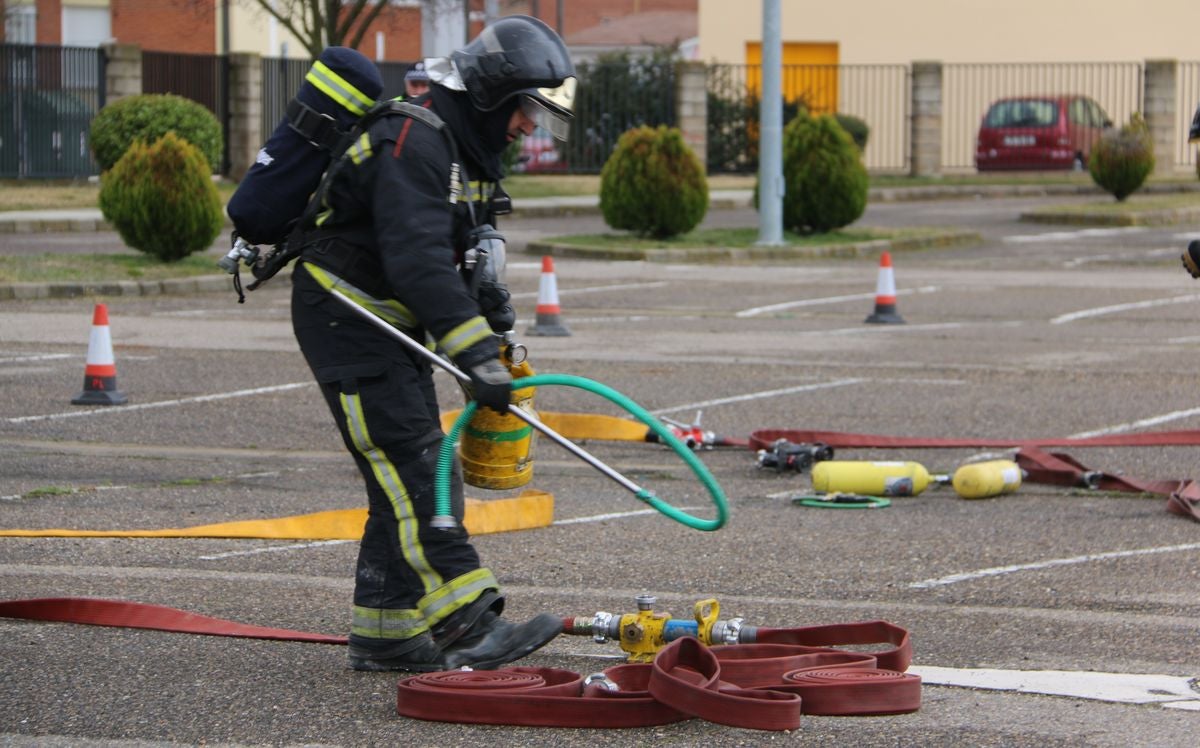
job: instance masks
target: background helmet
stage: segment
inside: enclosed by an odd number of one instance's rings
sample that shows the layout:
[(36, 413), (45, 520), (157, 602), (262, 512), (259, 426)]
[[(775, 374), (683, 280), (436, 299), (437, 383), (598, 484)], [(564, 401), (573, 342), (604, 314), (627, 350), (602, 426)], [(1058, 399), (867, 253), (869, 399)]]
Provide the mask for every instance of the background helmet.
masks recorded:
[(572, 117), (576, 82), (574, 67), (562, 39), (541, 20), (520, 15), (504, 17), (485, 27), (480, 34), (463, 48), (452, 53), (451, 59), (474, 106), (481, 111), (493, 111), (515, 97), (520, 97), (520, 104), (527, 116), (562, 140), (566, 139)]

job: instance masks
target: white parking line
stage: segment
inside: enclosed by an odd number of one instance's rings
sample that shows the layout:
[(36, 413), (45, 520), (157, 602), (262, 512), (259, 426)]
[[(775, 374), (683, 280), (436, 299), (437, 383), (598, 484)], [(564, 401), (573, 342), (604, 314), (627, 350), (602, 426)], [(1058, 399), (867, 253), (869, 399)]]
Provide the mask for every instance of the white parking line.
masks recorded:
[(236, 551), (200, 556), (199, 560), (218, 560), (226, 558), (255, 555), (260, 554), (282, 552), (334, 545), (358, 542), (357, 540), (341, 540), (329, 540), (298, 544), (291, 544), (283, 546), (273, 546), (242, 551)]
[(118, 407), (105, 407), (51, 414), (6, 418), (4, 422), (13, 424), (39, 421), (91, 416), (114, 413), (124, 413), (133, 411), (177, 406), (195, 403), (208, 402), (289, 390), (313, 385), (312, 381), (279, 385), (171, 400), (137, 404), (129, 404)]
[[(739, 318), (746, 318), (777, 311), (807, 306), (812, 306), (837, 303), (848, 301), (856, 301), (874, 299), (877, 294), (873, 293), (865, 293), (799, 300), (758, 307), (749, 308), (736, 312), (735, 316)], [(913, 289), (904, 289), (896, 291), (897, 296), (909, 295), (916, 293), (932, 293), (941, 289), (936, 286), (926, 286)]]
[(1166, 553), (1200, 550), (1200, 543), (1186, 544), (1084, 555), (1029, 563), (987, 568), (969, 572), (965, 572), (909, 583), (909, 587), (915, 589), (930, 589), (966, 581), (1030, 570), (1035, 570), (1119, 558)]
[(1189, 417), (1200, 414), (1200, 407), (1186, 410), (1181, 410), (1132, 422), (1125, 423), (1090, 431), (1075, 433), (1068, 438), (1079, 439), (1131, 431)]
[(1061, 324), (1085, 318), (1101, 316), (1137, 309), (1143, 309), (1182, 303), (1188, 303), (1200, 300), (1200, 295), (1193, 295), (1174, 297), (1166, 299), (1158, 299), (1099, 307), (1061, 315), (1050, 320), (1050, 324)]
[(33, 354), (35, 355), (15, 356), (0, 358), (0, 364), (21, 363), (64, 359), (69, 358), (76, 357), (75, 354)]
[[(622, 290), (657, 288), (669, 285), (668, 281), (620, 284), (565, 289), (561, 287), (557, 289), (559, 296)], [(510, 295), (512, 299), (527, 298), (537, 298), (539, 292), (524, 292)]]
[(1150, 674), (1136, 674), (1048, 670), (1038, 671), (973, 668), (953, 668), (930, 666), (911, 666), (907, 672), (921, 676), (923, 685), (941, 685), (1071, 697), (1109, 702), (1137, 704), (1160, 704), (1166, 707), (1188, 710), (1200, 710), (1200, 693), (1193, 685), (1195, 679), (1186, 677)]
[(674, 406), (649, 412), (653, 415), (658, 415), (680, 411), (706, 407), (713, 405), (720, 405), (788, 394), (812, 391), (860, 383), (868, 380), (861, 378), (848, 378), (833, 381), (758, 392)]

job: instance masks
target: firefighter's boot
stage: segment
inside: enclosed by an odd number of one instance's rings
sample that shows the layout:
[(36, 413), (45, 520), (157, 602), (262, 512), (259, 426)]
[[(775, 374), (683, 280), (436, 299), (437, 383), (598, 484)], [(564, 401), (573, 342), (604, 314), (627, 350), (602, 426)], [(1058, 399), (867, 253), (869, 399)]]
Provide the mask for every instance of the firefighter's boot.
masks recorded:
[(362, 671), (389, 671), (432, 672), (446, 669), (444, 655), (431, 634), (426, 631), (418, 635), (407, 639), (378, 642), (370, 640), (358, 640), (352, 636), (349, 645), (349, 664), (352, 669)]
[(456, 669), (466, 666), (481, 670), (493, 669), (522, 658), (543, 646), (563, 631), (562, 619), (549, 613), (539, 615), (522, 624), (514, 624), (500, 617), (503, 607), (503, 597), (493, 590), (488, 590), (475, 601), (454, 614), (441, 625), (434, 628), (434, 637), (444, 651), (446, 669)]

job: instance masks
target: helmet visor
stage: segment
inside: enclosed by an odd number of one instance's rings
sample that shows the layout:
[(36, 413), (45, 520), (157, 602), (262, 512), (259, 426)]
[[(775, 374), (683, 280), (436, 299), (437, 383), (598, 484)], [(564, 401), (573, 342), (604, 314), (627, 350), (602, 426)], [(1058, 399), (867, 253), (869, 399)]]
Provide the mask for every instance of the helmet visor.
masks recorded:
[(525, 115), (560, 141), (566, 141), (569, 134), (576, 83), (576, 79), (572, 77), (564, 80), (563, 84), (555, 88), (538, 88), (535, 94), (524, 94), (520, 97), (522, 110)]

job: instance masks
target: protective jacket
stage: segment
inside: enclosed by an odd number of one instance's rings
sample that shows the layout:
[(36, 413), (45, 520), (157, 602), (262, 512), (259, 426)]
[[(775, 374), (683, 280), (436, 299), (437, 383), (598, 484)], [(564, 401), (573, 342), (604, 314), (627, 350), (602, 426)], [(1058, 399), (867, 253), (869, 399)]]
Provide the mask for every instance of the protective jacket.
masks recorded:
[[(361, 135), (336, 165), (321, 205), (316, 228), (292, 238), (301, 242), (301, 258), (308, 270), (326, 288), (340, 283), (340, 290), (402, 328), (427, 331), (440, 348), (462, 366), (496, 356), (496, 347), (488, 326), (456, 266), (469, 246), (469, 231), (477, 222), (494, 222), (487, 201), (478, 199), (471, 207), (465, 200), (468, 190), (477, 198), (491, 190), (481, 179), (473, 187), (465, 180), (487, 169), (469, 158), (480, 136), (466, 128), (457, 127), (453, 111), (445, 121), (449, 136), (466, 146), (454, 153), (445, 135), (424, 123), (405, 116), (383, 116)], [(432, 111), (432, 96), (420, 96), (413, 102)], [(458, 103), (448, 96), (444, 109)]]

